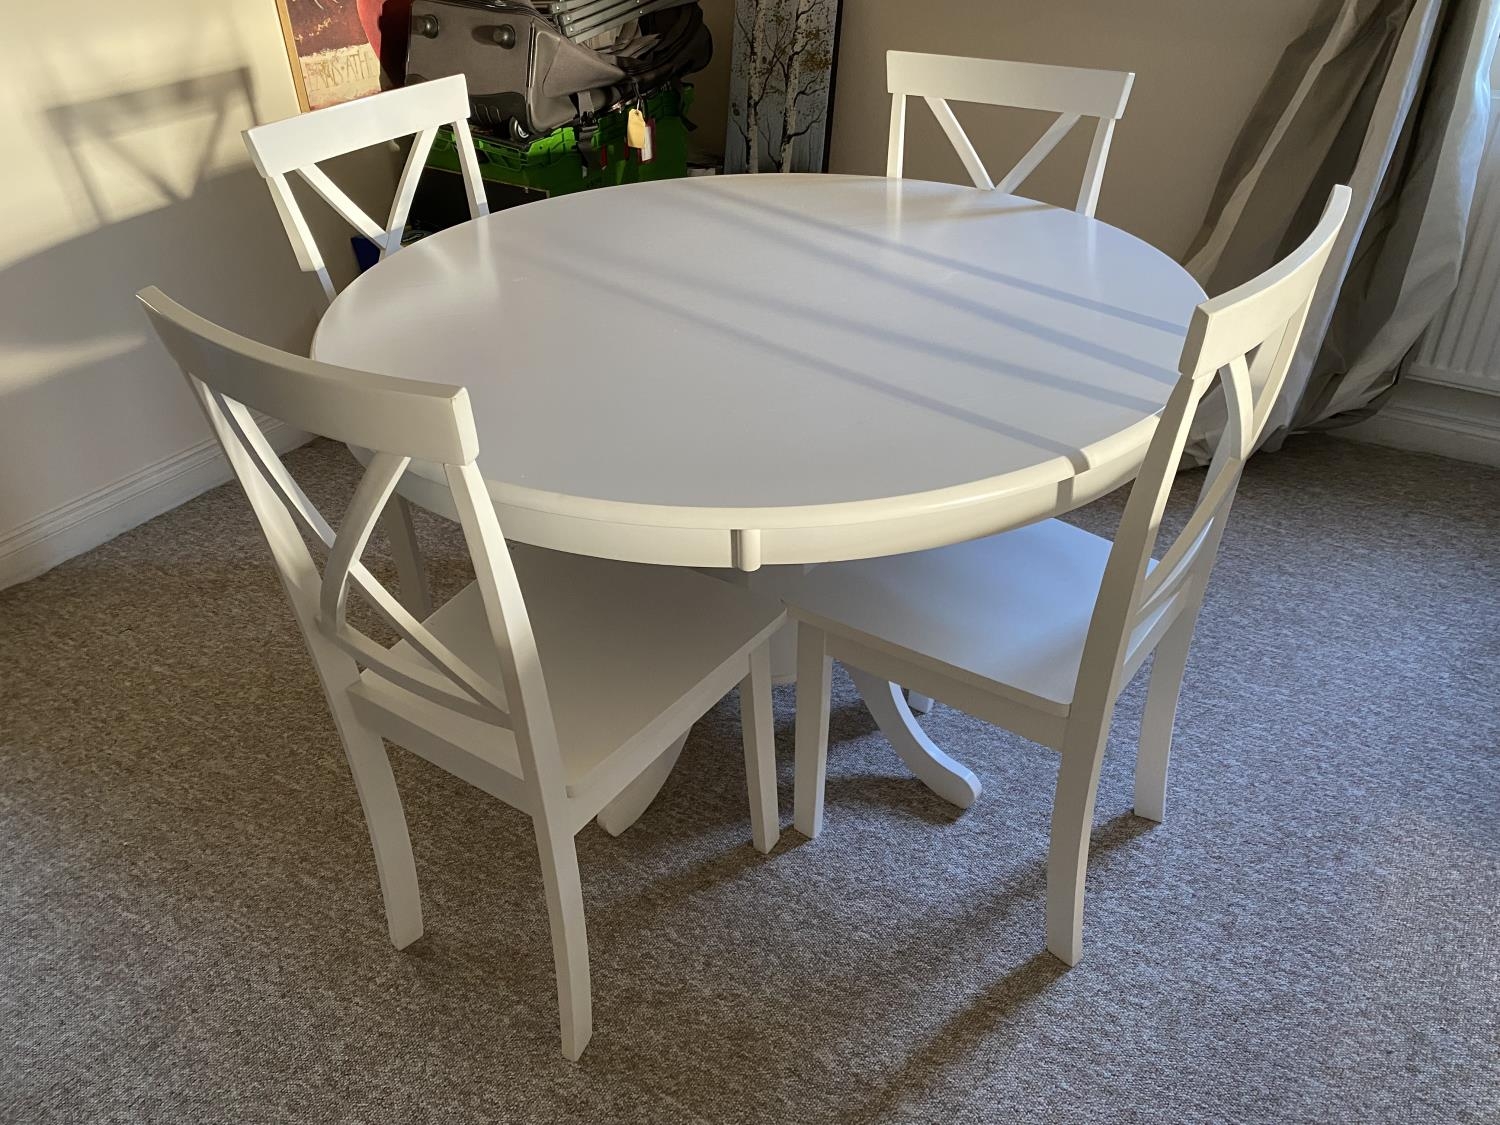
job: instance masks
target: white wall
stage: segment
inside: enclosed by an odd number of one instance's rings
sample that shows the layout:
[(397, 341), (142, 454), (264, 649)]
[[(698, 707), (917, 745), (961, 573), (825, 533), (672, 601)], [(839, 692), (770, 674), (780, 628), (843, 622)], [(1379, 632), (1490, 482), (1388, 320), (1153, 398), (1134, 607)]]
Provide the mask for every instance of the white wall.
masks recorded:
[[(132, 293), (152, 282), (215, 320), (284, 346), (304, 348), (320, 303), (316, 283), (299, 274), (262, 181), (249, 166), (239, 132), (250, 124), (291, 115), (297, 106), (273, 0), (239, 3), (210, 0), (78, 0), (10, 26), (0, 40), (0, 151), (6, 153), (0, 201), (0, 587), (21, 580), (228, 477), (180, 376), (147, 330)], [(351, 169), (357, 198), (389, 189), (389, 156), (382, 154)]]

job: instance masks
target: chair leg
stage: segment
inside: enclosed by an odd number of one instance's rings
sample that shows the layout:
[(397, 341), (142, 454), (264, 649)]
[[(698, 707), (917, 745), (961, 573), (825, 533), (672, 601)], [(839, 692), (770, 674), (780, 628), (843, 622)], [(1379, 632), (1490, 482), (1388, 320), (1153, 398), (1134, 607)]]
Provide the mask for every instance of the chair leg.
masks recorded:
[(345, 698), (329, 699), (361, 803), (374, 852), (391, 942), (399, 951), (422, 936), (423, 924), (418, 881), (402, 804), (382, 737), (359, 721)]
[(761, 854), (769, 853), (778, 841), (780, 829), (771, 687), (770, 644), (761, 644), (751, 655), (749, 673), (740, 684), (740, 704), (747, 784), (749, 792), (753, 844)]
[(1175, 717), (1187, 658), (1194, 630), (1196, 614), (1188, 611), (1168, 631), (1156, 648), (1141, 726), (1134, 781), (1134, 807), (1136, 815), (1159, 823), (1164, 819), (1166, 788)]
[(362, 806), (375, 857), (390, 937), (395, 949), (403, 949), (422, 936), (423, 924), (418, 882), (403, 807), (382, 737), (357, 716), (347, 691), (360, 679), (356, 664), (321, 633), (315, 624), (297, 610), (305, 641), (312, 655), (337, 732), (341, 739)]
[(584, 910), (574, 836), (561, 829), (550, 828), (542, 818), (536, 818), (534, 825), (548, 909), (559, 1005), (562, 1054), (571, 1061), (579, 1060), (592, 1035), (591, 983)]
[(931, 696), (909, 689), (907, 693), (908, 706), (911, 711), (918, 714), (927, 714), (931, 712), (935, 702)]
[(1048, 950), (1069, 966), (1075, 965), (1082, 956), (1082, 918), (1089, 845), (1097, 788), (1108, 724), (1096, 737), (1073, 747), (1064, 742), (1056, 789), (1051, 824), (1047, 874), (1046, 926)]
[(831, 658), (828, 654), (826, 634), (802, 621), (797, 628), (797, 669), (795, 746), (794, 825), (805, 837), (814, 838), (822, 831), (831, 702)]
[(422, 621), (432, 613), (432, 606), (425, 568), (416, 536), (410, 506), (404, 498), (393, 494), (381, 517), (382, 526), (388, 537), (400, 584), (401, 603), (415, 617)]

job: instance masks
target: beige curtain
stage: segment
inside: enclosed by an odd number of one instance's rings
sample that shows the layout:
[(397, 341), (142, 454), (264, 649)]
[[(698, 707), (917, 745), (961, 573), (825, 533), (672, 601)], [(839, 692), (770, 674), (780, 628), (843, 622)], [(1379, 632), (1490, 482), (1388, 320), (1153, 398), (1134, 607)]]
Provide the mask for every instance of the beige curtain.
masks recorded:
[[(1304, 343), (1268, 429), (1267, 445), (1274, 448), (1288, 432), (1356, 421), (1376, 410), (1393, 387), (1403, 358), (1455, 289), (1489, 112), (1489, 67), (1500, 32), (1500, 0), (1325, 0), (1305, 34), (1288, 48), (1232, 149), (1206, 221), (1186, 264), (1212, 295), (1252, 278), (1297, 244), (1315, 224), (1333, 184), (1349, 182), (1355, 194), (1351, 215), (1314, 304)], [(1202, 458), (1216, 422), (1210, 409), (1189, 456)]]

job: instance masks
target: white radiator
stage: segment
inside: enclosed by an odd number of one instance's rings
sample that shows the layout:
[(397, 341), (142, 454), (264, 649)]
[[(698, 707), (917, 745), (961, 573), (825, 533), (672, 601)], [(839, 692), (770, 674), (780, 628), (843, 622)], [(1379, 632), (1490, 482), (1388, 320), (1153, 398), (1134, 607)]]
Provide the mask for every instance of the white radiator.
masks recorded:
[(1464, 259), (1455, 293), (1424, 336), (1408, 369), (1409, 376), (1423, 381), (1500, 395), (1500, 144), (1500, 55), (1490, 77), (1494, 97), (1487, 141), (1478, 176)]

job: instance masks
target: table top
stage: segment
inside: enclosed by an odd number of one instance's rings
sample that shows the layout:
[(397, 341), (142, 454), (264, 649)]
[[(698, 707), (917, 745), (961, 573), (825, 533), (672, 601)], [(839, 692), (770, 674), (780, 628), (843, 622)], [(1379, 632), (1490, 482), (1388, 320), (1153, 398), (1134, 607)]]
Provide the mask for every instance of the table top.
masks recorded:
[[(761, 175), (654, 182), (554, 198), (450, 229), (396, 253), (348, 286), (327, 311), (313, 344), (316, 358), (368, 371), (467, 385), (474, 405), (483, 469), (509, 535), (546, 545), (627, 558), (708, 565), (811, 562), (912, 549), (1013, 526), (1079, 505), (1133, 475), (1172, 385), (1187, 323), (1203, 292), (1180, 265), (1140, 240), (1092, 219), (1013, 196), (939, 183), (847, 176)], [(418, 466), (407, 496), (441, 510), (436, 470)]]

